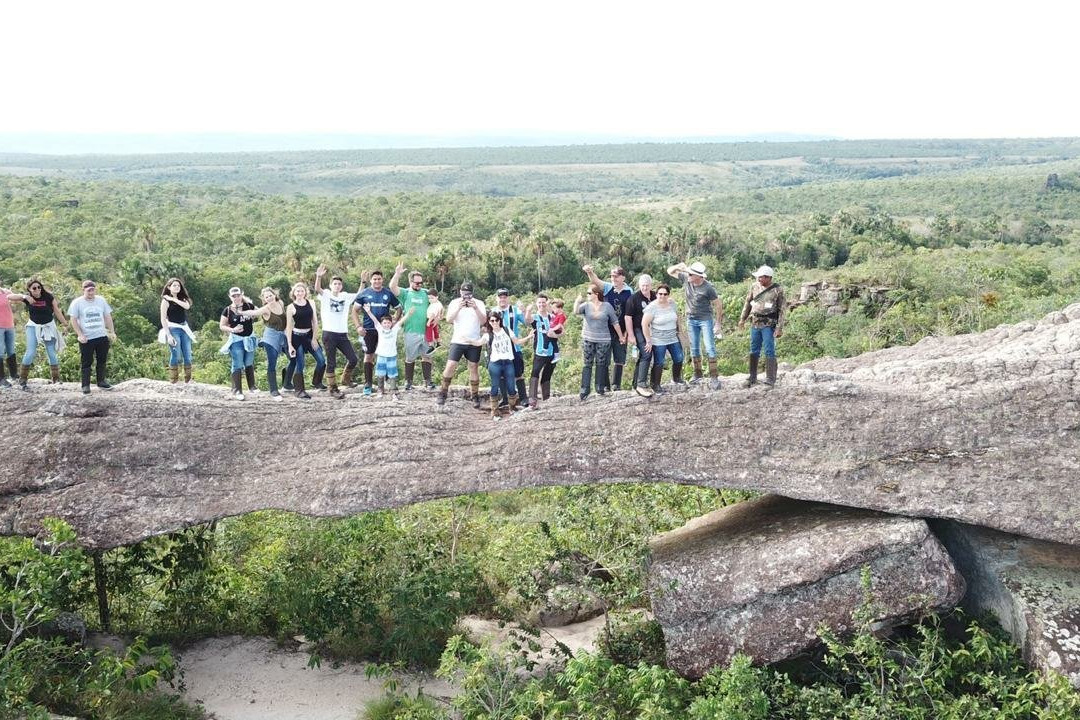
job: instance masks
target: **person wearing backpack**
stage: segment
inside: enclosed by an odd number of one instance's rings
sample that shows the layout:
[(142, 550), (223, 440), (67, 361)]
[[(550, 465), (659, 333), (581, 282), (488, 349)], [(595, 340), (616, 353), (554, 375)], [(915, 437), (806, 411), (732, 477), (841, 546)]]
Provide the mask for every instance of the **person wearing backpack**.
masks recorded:
[(781, 338), (786, 317), (786, 304), (782, 288), (773, 282), (773, 269), (765, 264), (752, 274), (756, 278), (748, 293), (737, 327), (743, 329), (747, 320), (751, 322), (749, 365), (749, 377), (744, 383), (744, 387), (752, 387), (757, 381), (760, 354), (764, 349), (766, 378), (764, 384), (771, 387), (776, 383), (777, 365), (775, 353), (775, 339)]

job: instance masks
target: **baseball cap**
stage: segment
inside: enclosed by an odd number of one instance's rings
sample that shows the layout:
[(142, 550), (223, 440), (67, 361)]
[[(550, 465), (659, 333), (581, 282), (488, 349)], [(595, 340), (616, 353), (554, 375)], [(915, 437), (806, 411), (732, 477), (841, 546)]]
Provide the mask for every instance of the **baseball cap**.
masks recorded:
[(699, 262), (695, 262), (689, 266), (689, 274), (693, 275), (697, 275), (702, 277), (707, 278), (706, 268), (703, 263)]
[(508, 289), (504, 288), (499, 288), (496, 293), (497, 296), (501, 296), (506, 295), (507, 297), (510, 293)]
[(463, 282), (460, 286), (459, 290), (469, 292), (473, 292), (473, 287), (472, 283), (467, 282)]
[(767, 265), (762, 265), (752, 274), (755, 278), (763, 276), (773, 277), (774, 273), (773, 269)]
[(242, 292), (240, 288), (235, 286), (230, 288), (228, 292), (229, 296), (238, 295), (242, 295)]
[(85, 280), (82, 284), (82, 288), (85, 289), (92, 288), (96, 288), (96, 283), (91, 280)]

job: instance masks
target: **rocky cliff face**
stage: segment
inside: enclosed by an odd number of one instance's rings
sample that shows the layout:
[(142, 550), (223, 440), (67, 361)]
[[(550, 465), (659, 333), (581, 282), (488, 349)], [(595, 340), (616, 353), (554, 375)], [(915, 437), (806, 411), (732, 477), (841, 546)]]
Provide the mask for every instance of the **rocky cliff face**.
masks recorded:
[(701, 388), (643, 399), (630, 392), (587, 401), (563, 397), (497, 425), (458, 399), (438, 409), (431, 396), (415, 391), (398, 404), (351, 394), (344, 403), (325, 398), (272, 404), (264, 395), (240, 403), (228, 399), (227, 388), (132, 381), (85, 398), (71, 385), (0, 393), (0, 412), (7, 422), (0, 487), (0, 534), (35, 534), (43, 517), (56, 515), (70, 521), (88, 546), (111, 547), (196, 523), (269, 507), (315, 515), (339, 516), (465, 493), (547, 485), (610, 482), (668, 482), (745, 489), (913, 516), (945, 518), (1080, 546), (1080, 403), (1080, 303), (1034, 323), (1006, 326), (977, 335), (933, 339), (848, 360), (822, 360), (783, 374), (778, 388), (743, 390), (730, 381), (717, 393)]

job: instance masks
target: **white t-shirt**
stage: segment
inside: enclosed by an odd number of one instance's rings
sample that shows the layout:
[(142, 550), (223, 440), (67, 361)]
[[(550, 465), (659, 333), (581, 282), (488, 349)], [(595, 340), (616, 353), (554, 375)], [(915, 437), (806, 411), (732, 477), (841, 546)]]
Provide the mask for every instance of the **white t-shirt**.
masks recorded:
[(377, 329), (379, 336), (376, 351), (376, 355), (380, 357), (394, 358), (397, 354), (397, 339), (403, 326), (399, 325), (392, 326), (388, 331), (380, 324)]
[[(471, 344), (480, 339), (481, 333), (482, 321), (478, 318), (476, 310), (479, 310), (481, 315), (486, 317), (486, 308), (483, 302), (473, 297), (475, 308), (469, 307), (463, 307), (457, 314), (453, 323), (453, 334), (451, 340), (451, 344)], [(451, 301), (446, 314), (451, 315), (461, 305), (461, 298), (457, 298)]]
[(489, 360), (493, 362), (500, 360), (513, 360), (514, 356), (513, 343), (509, 335), (502, 329), (492, 334), (492, 339), (489, 352)]
[(68, 309), (68, 315), (77, 320), (84, 336), (89, 340), (106, 336), (107, 330), (105, 323), (105, 316), (112, 314), (112, 307), (100, 296), (96, 296), (93, 301), (87, 300), (83, 295), (74, 299)]
[(350, 306), (355, 301), (355, 295), (343, 292), (335, 296), (327, 289), (322, 289), (319, 294), (321, 309), (322, 327), (325, 331), (348, 334), (348, 322)]

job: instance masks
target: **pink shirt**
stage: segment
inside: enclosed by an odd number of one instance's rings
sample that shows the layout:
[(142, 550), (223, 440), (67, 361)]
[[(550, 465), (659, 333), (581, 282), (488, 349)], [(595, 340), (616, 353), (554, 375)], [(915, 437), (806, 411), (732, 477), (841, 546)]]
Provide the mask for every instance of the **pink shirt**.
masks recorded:
[(0, 329), (14, 329), (14, 318), (11, 306), (9, 300), (9, 294), (0, 291)]

